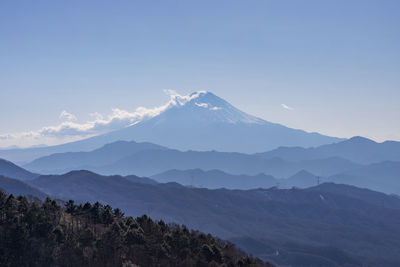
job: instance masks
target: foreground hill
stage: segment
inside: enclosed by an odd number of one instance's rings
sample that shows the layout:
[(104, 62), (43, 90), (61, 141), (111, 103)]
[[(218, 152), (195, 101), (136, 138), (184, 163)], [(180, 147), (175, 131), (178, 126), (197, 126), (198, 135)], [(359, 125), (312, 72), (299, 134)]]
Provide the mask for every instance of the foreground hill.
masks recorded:
[(74, 198), (77, 202), (97, 201), (119, 207), (129, 215), (137, 216), (147, 214), (155, 218), (186, 225), (191, 228), (214, 234), (222, 238), (232, 240), (254, 255), (282, 264), (300, 266), (385, 266), (399, 266), (400, 260), (400, 202), (398, 198), (371, 191), (343, 185), (327, 184), (305, 190), (297, 189), (284, 190), (270, 189), (260, 189), (247, 191), (222, 189), (218, 190), (197, 189), (184, 187), (177, 184), (141, 184), (132, 182), (120, 176), (102, 176), (86, 171), (78, 171), (59, 176), (41, 176), (29, 182), (49, 195), (64, 199)]
[(0, 266), (152, 266), (273, 266), (256, 259), (252, 258), (237, 250), (232, 245), (196, 231), (189, 231), (186, 227), (170, 226), (161, 221), (154, 221), (145, 215), (136, 219), (129, 217), (124, 217), (119, 209), (113, 209), (109, 206), (103, 206), (97, 202), (93, 204), (74, 205), (72, 201), (68, 202), (64, 211), (54, 200), (48, 199), (40, 205), (36, 202), (28, 202), (26, 198), (22, 197), (15, 198), (0, 192), (0, 236), (2, 241), (0, 245)]

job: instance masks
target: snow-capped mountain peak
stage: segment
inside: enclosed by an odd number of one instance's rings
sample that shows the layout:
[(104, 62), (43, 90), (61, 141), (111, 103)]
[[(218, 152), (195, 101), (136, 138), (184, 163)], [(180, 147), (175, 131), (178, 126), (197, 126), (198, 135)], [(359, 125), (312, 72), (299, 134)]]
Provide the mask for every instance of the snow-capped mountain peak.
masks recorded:
[(238, 109), (223, 99), (210, 92), (204, 91), (199, 91), (186, 95), (180, 95), (173, 91), (169, 91), (170, 100), (166, 105), (156, 108), (157, 114), (141, 121), (129, 127), (109, 133), (104, 137), (108, 140), (130, 140), (151, 142), (165, 146), (185, 150), (189, 149), (196, 150), (209, 150), (230, 151), (251, 153), (269, 150), (281, 146), (312, 146), (335, 142), (335, 138), (288, 128), (284, 126), (267, 121), (248, 114)]
[(261, 119), (245, 113), (236, 108), (223, 99), (208, 91), (199, 91), (183, 96), (176, 93), (170, 95), (171, 98), (168, 107), (164, 112), (160, 113), (160, 116), (164, 117), (171, 113), (171, 117), (182, 119), (185, 117), (189, 120), (194, 120), (214, 122), (237, 123), (251, 123), (262, 124), (266, 122)]
[(174, 91), (170, 90), (171, 91), (168, 91), (171, 98), (170, 100), (170, 104), (173, 106), (182, 106), (189, 102), (198, 98), (204, 95), (206, 95), (210, 93), (206, 91), (199, 91), (189, 94), (191, 95), (187, 95), (181, 96), (183, 95), (178, 94)]

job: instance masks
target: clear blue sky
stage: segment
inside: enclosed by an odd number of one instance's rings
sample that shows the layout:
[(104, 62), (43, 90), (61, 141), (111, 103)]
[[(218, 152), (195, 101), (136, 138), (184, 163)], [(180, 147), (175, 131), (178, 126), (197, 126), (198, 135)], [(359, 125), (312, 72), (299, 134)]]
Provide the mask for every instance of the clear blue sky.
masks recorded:
[[(55, 126), (61, 123), (59, 116), (63, 109), (75, 115), (79, 124), (94, 119), (88, 114), (97, 112), (106, 116), (115, 108), (132, 112), (139, 106), (153, 107), (169, 101), (162, 89), (172, 89), (183, 95), (196, 90), (209, 90), (246, 112), (288, 126), (340, 137), (361, 135), (381, 141), (388, 139), (400, 140), (400, 1), (326, 1), (322, 0), (310, 1), (132, 1), (27, 1), (1, 0), (0, 5), (0, 135), (38, 130), (46, 126)], [(23, 144), (21, 140), (8, 141), (3, 138), (0, 145)], [(283, 108), (282, 104), (289, 106), (292, 110)]]

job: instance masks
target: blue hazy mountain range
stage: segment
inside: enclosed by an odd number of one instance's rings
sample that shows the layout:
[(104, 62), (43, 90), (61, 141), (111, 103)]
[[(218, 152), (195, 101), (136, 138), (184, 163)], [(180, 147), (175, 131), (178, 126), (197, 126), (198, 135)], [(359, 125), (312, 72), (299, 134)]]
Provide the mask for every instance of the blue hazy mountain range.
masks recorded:
[(337, 142), (343, 139), (323, 135), (316, 133), (311, 133), (301, 130), (293, 129), (252, 116), (234, 107), (226, 101), (210, 92), (199, 91), (169, 104), (159, 115), (143, 120), (128, 127), (86, 139), (61, 145), (35, 148), (0, 150), (0, 157), (16, 162), (28, 162), (39, 157), (56, 153), (84, 151), (89, 151), (100, 147), (108, 143), (123, 140), (127, 141), (150, 142), (181, 150), (215, 150), (229, 152), (253, 153), (266, 151), (283, 146), (293, 146), (310, 147)]
[[(304, 169), (309, 171), (317, 175), (327, 176), (361, 167), (361, 165), (339, 157), (334, 157), (294, 162), (275, 157), (266, 159), (256, 155), (228, 152), (206, 151), (181, 151), (173, 149), (168, 149), (164, 147), (157, 149), (156, 145), (145, 144), (133, 142), (120, 141), (105, 146), (90, 152), (78, 152), (60, 153), (47, 156), (37, 159), (24, 166), (28, 170), (44, 174), (61, 174), (72, 170), (83, 169), (94, 171), (102, 174), (109, 175), (113, 174), (128, 175), (133, 174), (141, 176), (149, 176), (173, 169), (184, 170), (198, 168), (204, 170), (210, 170), (217, 169), (232, 174), (240, 174), (255, 175), (261, 173), (272, 175), (281, 178), (286, 178)], [(119, 147), (131, 148), (119, 153)], [(133, 153), (126, 153), (131, 150)]]
[[(243, 189), (274, 186), (289, 187), (294, 186), (303, 188), (316, 185), (316, 176), (320, 176), (320, 182), (333, 182), (354, 185), (388, 193), (400, 194), (400, 190), (398, 186), (399, 161), (395, 161), (398, 154), (393, 152), (392, 156), (384, 154), (378, 157), (382, 145), (393, 144), (393, 151), (398, 147), (398, 142), (377, 143), (368, 149), (362, 149), (364, 157), (374, 157), (378, 162), (371, 164), (354, 163), (348, 159), (337, 156), (348, 156), (340, 150), (348, 151), (347, 147), (354, 147), (353, 142), (359, 145), (361, 139), (369, 147), (370, 141), (357, 137), (334, 144), (321, 146), (327, 151), (333, 151), (332, 154), (327, 153), (304, 160), (300, 157), (293, 156), (289, 153), (281, 156), (286, 158), (264, 156), (281, 150), (282, 148), (273, 151), (260, 154), (249, 154), (208, 151), (204, 152), (175, 150), (149, 143), (142, 143), (121, 141), (112, 143), (90, 152), (74, 152), (54, 154), (40, 158), (24, 166), (30, 171), (45, 174), (61, 174), (69, 171), (83, 169), (94, 171), (106, 175), (135, 175), (158, 178), (160, 182), (172, 181), (181, 182), (180, 178), (185, 177), (184, 185), (192, 185), (187, 180), (194, 176), (195, 182), (194, 186), (202, 186), (208, 188), (222, 188)], [(218, 174), (219, 180), (212, 181)], [(295, 154), (300, 148), (294, 148)], [(329, 146), (334, 147), (338, 149), (329, 149)], [(172, 178), (171, 173), (177, 174)], [(285, 148), (290, 153), (291, 149)], [(295, 161), (296, 157), (301, 160)], [(247, 184), (240, 179), (246, 180)], [(313, 150), (318, 151), (319, 147)], [(192, 170), (200, 169), (196, 172)], [(275, 180), (271, 180), (271, 175)]]
[(364, 188), (370, 188), (374, 190), (389, 193), (394, 193), (400, 195), (400, 162), (388, 161), (383, 161), (385, 162), (375, 163), (352, 170), (347, 171), (332, 176), (326, 179), (328, 180), (337, 183), (353, 185)]
[(260, 174), (252, 176), (253, 175), (232, 175), (219, 170), (204, 171), (200, 169), (194, 169), (190, 170), (170, 170), (150, 177), (160, 183), (175, 182), (185, 186), (214, 189), (224, 188), (231, 189), (244, 189), (267, 188), (273, 187), (278, 184), (278, 180), (274, 177), (270, 175)]
[(277, 157), (290, 161), (309, 160), (330, 157), (341, 157), (357, 163), (364, 164), (374, 163), (384, 161), (400, 161), (400, 142), (392, 141), (387, 141), (380, 143), (374, 141), (366, 138), (357, 136), (341, 142), (309, 148), (297, 147), (280, 147), (271, 151), (257, 154), (260, 156), (267, 159)]
[(278, 187), (279, 188), (290, 188), (294, 187), (299, 188), (306, 188), (318, 185), (318, 181), (322, 182), (321, 178), (307, 171), (303, 170), (286, 179), (278, 179), (270, 175), (261, 174), (255, 175), (233, 175), (217, 170), (204, 171), (199, 169), (194, 169), (190, 170), (170, 170), (150, 177), (160, 183), (176, 182), (182, 185), (193, 187), (213, 189), (225, 188), (228, 189), (238, 189), (245, 190), (250, 189)]
[(324, 177), (318, 176), (306, 170), (301, 170), (293, 175), (285, 179), (279, 178), (264, 174), (252, 175), (233, 175), (217, 170), (204, 171), (199, 169), (185, 170), (171, 170), (155, 175), (150, 177), (160, 183), (172, 182), (176, 182), (186, 186), (214, 189), (220, 188), (235, 189), (250, 189), (275, 187), (282, 188), (307, 188), (318, 185), (320, 183), (333, 182), (339, 184), (345, 184), (387, 193), (400, 195), (400, 179), (399, 175), (400, 171), (400, 162), (383, 162), (363, 166), (353, 170)]

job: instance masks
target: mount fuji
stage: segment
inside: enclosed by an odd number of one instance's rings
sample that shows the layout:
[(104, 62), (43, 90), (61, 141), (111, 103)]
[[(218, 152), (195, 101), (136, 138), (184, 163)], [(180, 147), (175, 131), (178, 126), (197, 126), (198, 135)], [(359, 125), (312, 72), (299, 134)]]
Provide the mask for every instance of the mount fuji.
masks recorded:
[(214, 150), (218, 151), (252, 153), (270, 150), (282, 146), (297, 146), (308, 147), (337, 142), (341, 139), (289, 128), (279, 124), (269, 122), (246, 113), (236, 108), (226, 101), (210, 92), (201, 91), (185, 96), (176, 95), (172, 97), (169, 105), (157, 116), (140, 122), (126, 128), (106, 134), (107, 138), (114, 140), (134, 140), (140, 142), (150, 142), (181, 150)]
[(200, 91), (184, 96), (176, 94), (172, 95), (170, 101), (165, 105), (154, 109), (153, 114), (127, 127), (79, 141), (53, 146), (36, 148), (4, 150), (0, 151), (0, 157), (17, 162), (27, 162), (39, 157), (56, 153), (79, 151), (89, 151), (115, 141), (125, 141), (150, 142), (180, 150), (214, 150), (228, 152), (254, 153), (267, 151), (282, 146), (294, 146), (309, 147), (338, 142), (342, 139), (290, 128), (252, 116), (236, 108), (226, 101), (210, 92)]

